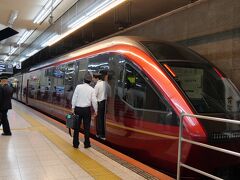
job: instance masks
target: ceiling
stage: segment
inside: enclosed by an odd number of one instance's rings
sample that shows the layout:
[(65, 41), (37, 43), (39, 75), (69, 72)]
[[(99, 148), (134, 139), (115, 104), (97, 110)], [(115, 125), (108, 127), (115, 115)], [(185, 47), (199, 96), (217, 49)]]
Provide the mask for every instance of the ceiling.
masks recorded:
[[(32, 0), (34, 1), (26, 0), (1, 0), (0, 11), (0, 26), (5, 27), (10, 26), (12, 25), (8, 23), (12, 11), (17, 11), (18, 16), (17, 17), (15, 21), (13, 22), (12, 27), (15, 30), (19, 32), (18, 34), (3, 41), (0, 41), (0, 60), (3, 60), (5, 57), (10, 51), (14, 46), (17, 46), (17, 42), (23, 34), (26, 29), (31, 30), (35, 30), (31, 36), (21, 45), (24, 48), (20, 48), (11, 56), (14, 56), (19, 53), (19, 51), (26, 47), (47, 28), (51, 25), (50, 24), (47, 17), (45, 20), (42, 24), (35, 24), (34, 25), (33, 20), (48, 0)], [(53, 15), (55, 20), (57, 19), (73, 5), (77, 0), (63, 0), (59, 5), (54, 11)]]
[[(28, 58), (23, 64), (27, 67), (42, 61), (59, 55), (81, 46), (83, 46), (91, 42), (110, 35), (145, 21), (186, 5), (197, 0), (128, 0), (118, 7), (110, 11), (83, 27), (57, 43), (53, 46), (45, 48), (33, 56)], [(35, 39), (41, 35), (46, 30), (50, 28), (49, 18), (47, 18), (40, 24), (34, 24), (33, 20), (43, 7), (49, 0), (36, 0), (32, 1), (26, 0), (1, 0), (0, 13), (0, 26), (10, 26), (20, 33), (0, 42), (0, 61), (4, 59), (8, 55), (12, 48), (17, 46), (17, 42), (21, 37), (26, 29), (35, 30), (27, 40), (11, 56), (8, 61), (9, 63), (13, 63), (21, 52), (32, 46), (36, 40)], [(67, 21), (72, 18), (71, 12), (74, 11), (79, 1), (87, 1), (85, 0), (64, 0), (54, 9), (53, 13), (54, 21), (61, 18), (61, 26), (55, 26), (62, 29), (62, 22)], [(18, 11), (18, 16), (11, 26), (8, 22), (12, 11)], [(93, 2), (98, 0), (87, 0)]]

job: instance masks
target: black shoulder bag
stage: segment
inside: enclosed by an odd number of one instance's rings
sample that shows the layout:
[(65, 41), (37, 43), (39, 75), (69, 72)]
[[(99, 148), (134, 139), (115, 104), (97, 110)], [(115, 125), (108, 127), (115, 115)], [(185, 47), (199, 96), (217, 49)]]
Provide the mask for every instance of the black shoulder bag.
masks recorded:
[(69, 130), (69, 133), (72, 138), (71, 128), (72, 129), (78, 129), (79, 127), (79, 116), (75, 114), (71, 113), (69, 114), (67, 114), (66, 117), (66, 126)]

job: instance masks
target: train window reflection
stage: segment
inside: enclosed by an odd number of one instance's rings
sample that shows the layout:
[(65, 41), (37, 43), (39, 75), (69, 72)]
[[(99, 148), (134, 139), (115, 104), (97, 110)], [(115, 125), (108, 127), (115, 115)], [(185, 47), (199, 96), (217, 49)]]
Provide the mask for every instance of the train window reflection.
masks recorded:
[(146, 109), (153, 110), (166, 111), (167, 109), (165, 105), (162, 101), (157, 95), (152, 88), (134, 68), (128, 64), (126, 64), (125, 71), (124, 91), (124, 94), (123, 99), (129, 104), (135, 108)]
[(80, 59), (78, 62), (78, 73), (77, 84), (82, 84), (84, 81), (84, 76), (87, 71), (88, 61), (88, 59), (84, 58), (86, 59)]
[(64, 97), (65, 102), (64, 104), (66, 108), (71, 108), (71, 100), (73, 93), (75, 85), (74, 83), (75, 79), (75, 63), (69, 63), (65, 65), (65, 72), (64, 87), (64, 91), (65, 99)]

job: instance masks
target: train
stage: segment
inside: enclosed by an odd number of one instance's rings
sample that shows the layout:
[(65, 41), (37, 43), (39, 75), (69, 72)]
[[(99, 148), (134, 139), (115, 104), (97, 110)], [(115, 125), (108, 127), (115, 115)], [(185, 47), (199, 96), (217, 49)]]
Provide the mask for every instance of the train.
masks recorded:
[[(182, 113), (201, 115), (234, 119), (240, 120), (240, 92), (229, 79), (216, 67), (203, 57), (192, 50), (176, 43), (153, 40), (141, 37), (118, 36), (101, 41), (31, 67), (28, 72), (14, 75), (11, 79), (14, 87), (14, 98), (26, 104), (65, 121), (65, 115), (71, 111), (71, 98), (76, 85), (82, 83), (85, 73), (93, 73), (103, 71), (108, 71), (108, 82), (111, 92), (107, 102), (107, 107), (105, 125), (106, 142), (117, 149), (155, 168), (172, 176), (176, 177), (178, 151), (179, 121)], [(239, 152), (240, 148), (240, 126), (208, 121), (192, 117), (183, 117), (183, 136), (191, 140), (229, 149)], [(227, 179), (233, 179), (239, 177), (239, 170), (240, 160), (234, 157), (188, 143), (182, 143), (182, 162), (191, 166)], [(182, 178), (196, 178), (201, 176), (182, 168)], [(96, 135), (96, 120), (91, 120), (91, 134)]]

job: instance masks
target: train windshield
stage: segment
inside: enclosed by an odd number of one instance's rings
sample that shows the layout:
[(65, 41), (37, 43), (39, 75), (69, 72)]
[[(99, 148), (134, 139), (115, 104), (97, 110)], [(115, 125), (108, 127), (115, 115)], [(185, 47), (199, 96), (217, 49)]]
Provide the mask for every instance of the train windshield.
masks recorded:
[(144, 42), (143, 44), (147, 47), (154, 56), (164, 67), (166, 69), (186, 95), (196, 110), (200, 114), (215, 114), (219, 114), (219, 117), (224, 117), (228, 118), (239, 119), (240, 105), (240, 94), (236, 87), (232, 83), (229, 79), (225, 78), (217, 69), (213, 67), (203, 58), (189, 49), (177, 46), (162, 43)]

